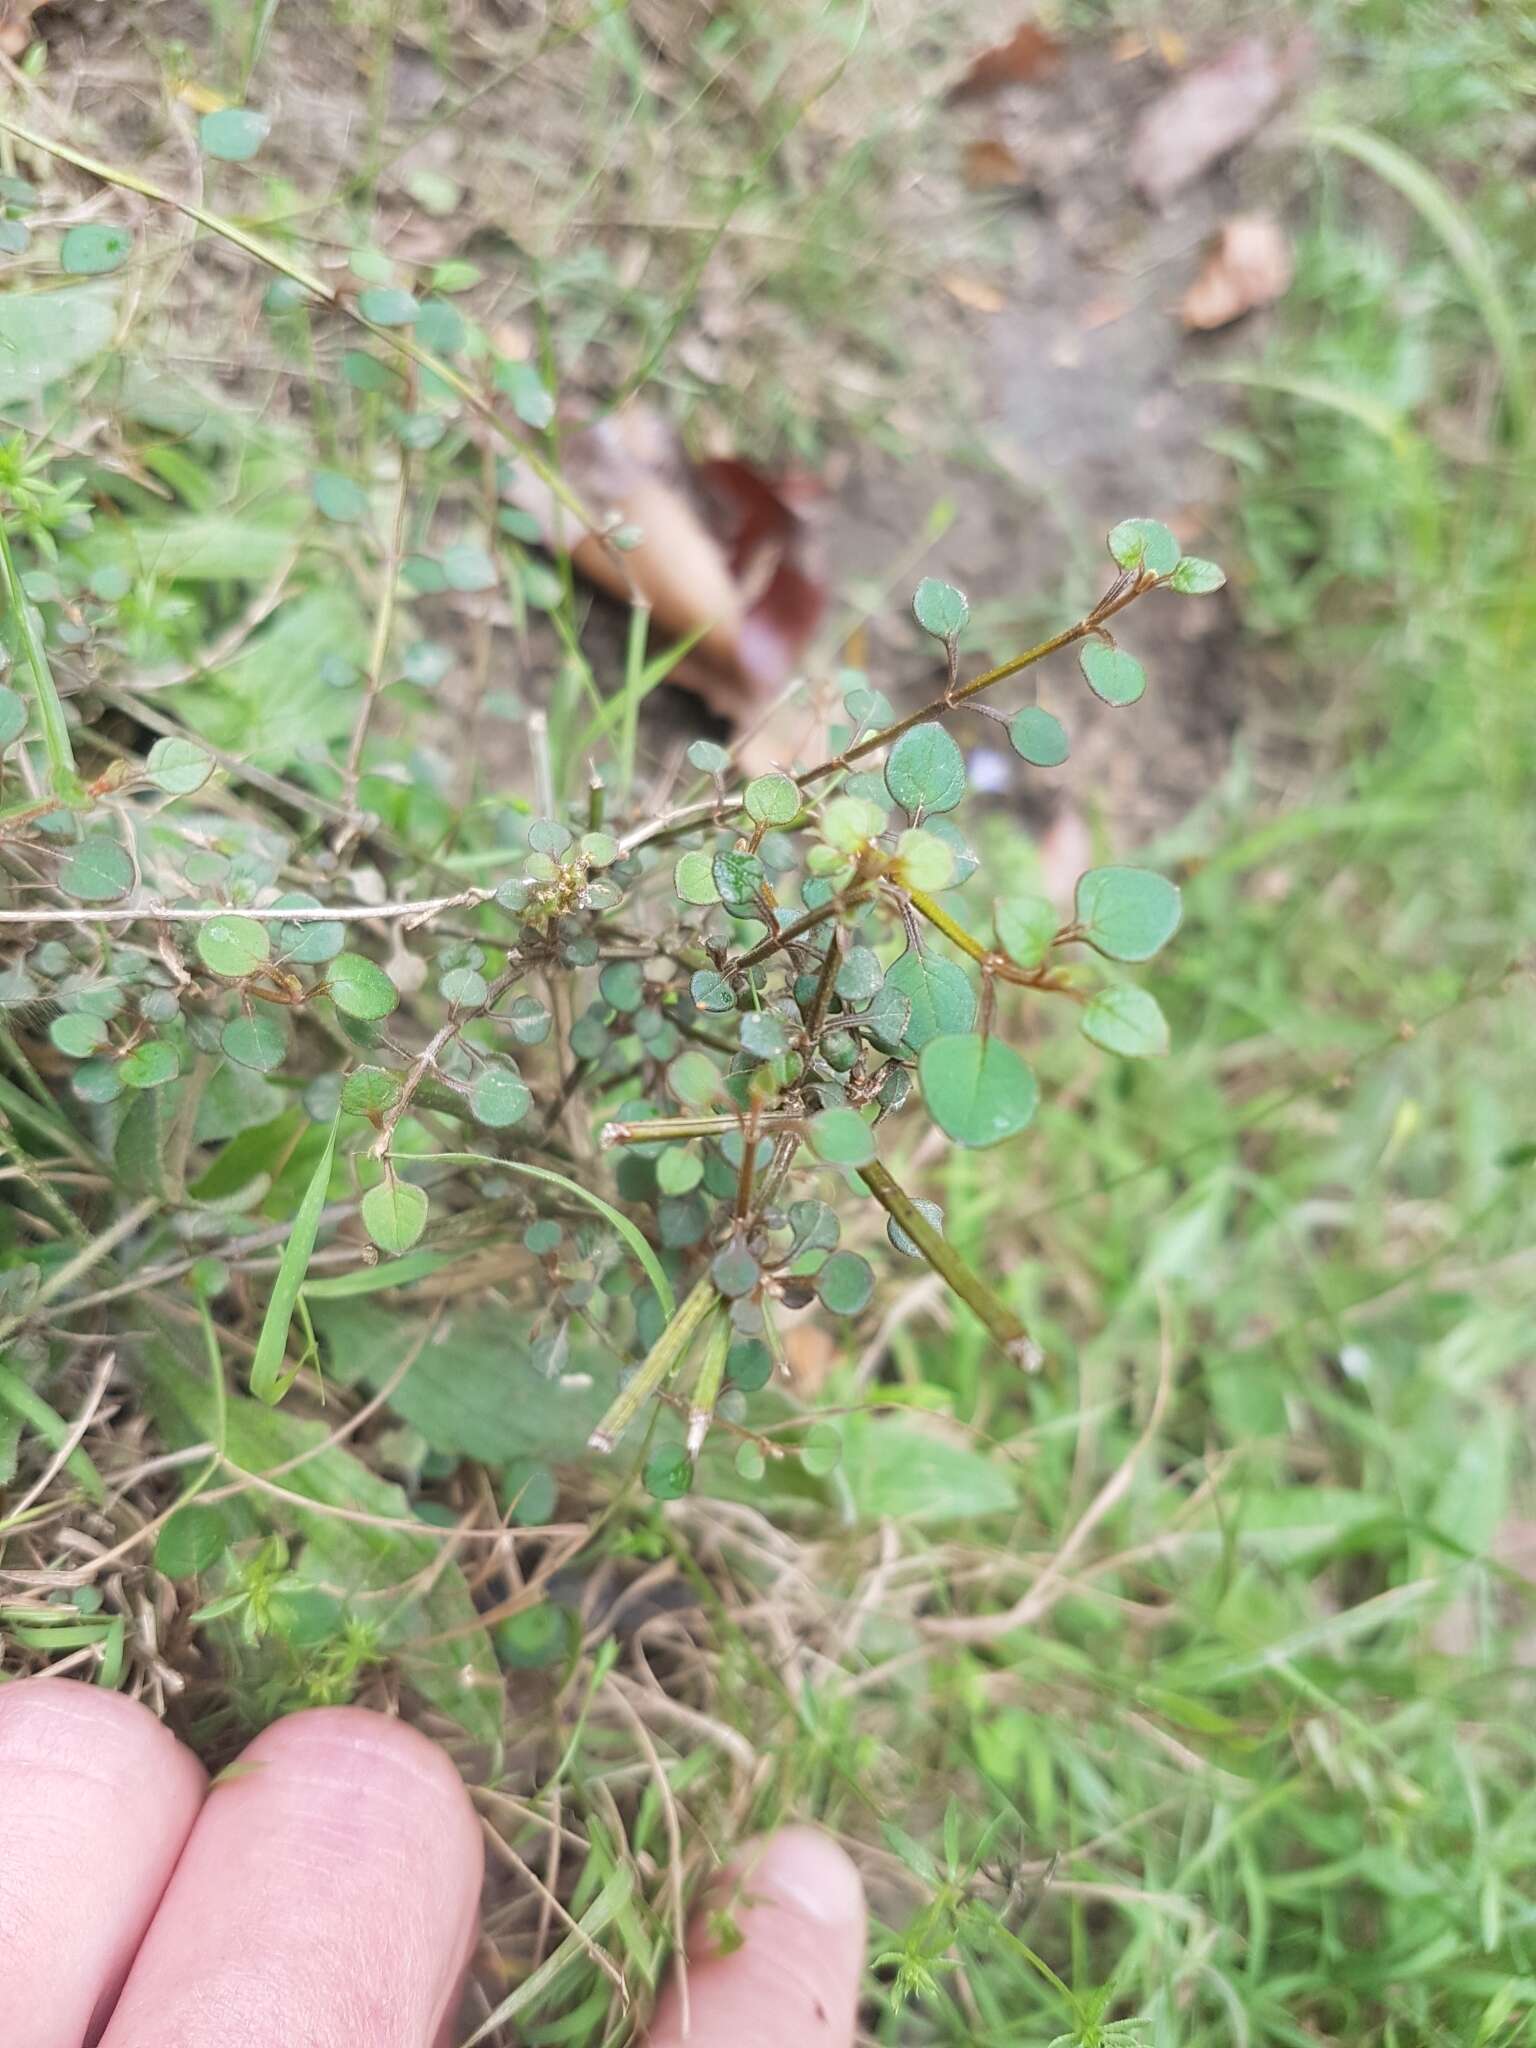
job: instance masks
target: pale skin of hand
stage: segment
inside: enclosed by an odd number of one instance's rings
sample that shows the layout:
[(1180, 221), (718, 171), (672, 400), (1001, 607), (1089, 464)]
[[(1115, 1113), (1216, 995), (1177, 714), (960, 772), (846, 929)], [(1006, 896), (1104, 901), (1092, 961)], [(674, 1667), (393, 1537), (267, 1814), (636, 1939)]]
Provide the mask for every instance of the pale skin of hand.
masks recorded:
[[(353, 1708), (313, 1710), (272, 1725), (212, 1791), (197, 1760), (141, 1705), (70, 1680), (32, 1679), (0, 1685), (0, 2042), (7, 2048), (449, 2048), (465, 1968), (474, 1945), (483, 1868), (482, 1832), (468, 1797), (444, 1753), (401, 1722)], [(851, 2048), (865, 1935), (865, 1902), (854, 1866), (823, 1834), (792, 1826), (743, 1852), (731, 1880), (732, 1916), (744, 1939), (730, 1954), (712, 1955), (701, 1925), (688, 1939), (688, 2027), (677, 1977), (665, 1988), (647, 2041), (655, 2048)]]

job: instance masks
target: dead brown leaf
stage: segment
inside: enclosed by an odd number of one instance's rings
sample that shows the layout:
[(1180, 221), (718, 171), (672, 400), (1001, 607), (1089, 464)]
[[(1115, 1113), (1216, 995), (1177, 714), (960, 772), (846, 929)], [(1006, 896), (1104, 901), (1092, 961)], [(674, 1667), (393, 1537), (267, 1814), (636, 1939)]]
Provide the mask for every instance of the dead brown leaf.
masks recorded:
[(945, 290), (960, 304), (971, 310), (990, 315), (1001, 312), (1006, 304), (1006, 297), (998, 288), (987, 282), (961, 273), (945, 273), (940, 280)]
[(839, 1356), (839, 1347), (830, 1332), (821, 1323), (803, 1319), (783, 1328), (784, 1355), (793, 1384), (802, 1395), (815, 1396), (822, 1391), (828, 1377)]
[(32, 38), (31, 17), (49, 3), (49, 0), (0, 0), (0, 53), (13, 58), (22, 55)]
[(1250, 36), (1235, 43), (1218, 58), (1184, 74), (1145, 110), (1132, 135), (1129, 155), (1131, 182), (1148, 200), (1160, 205), (1249, 138), (1273, 111), (1295, 75), (1300, 51), (1296, 44), (1279, 53), (1264, 37)]
[(648, 604), (658, 634), (674, 639), (701, 635), (671, 679), (699, 695), (715, 715), (739, 729), (750, 725), (788, 682), (824, 610), (827, 590), (810, 565), (804, 507), (813, 490), (803, 479), (773, 480), (741, 461), (727, 458), (692, 464), (669, 424), (645, 406), (634, 405), (563, 437), (560, 455), (565, 478), (612, 531), (625, 526), (638, 531), (638, 544), (624, 551), (590, 533), (575, 534), (548, 489), (523, 468), (514, 472), (505, 494), (538, 520), (548, 546), (568, 549), (579, 572), (622, 602), (638, 598)]
[(962, 164), (964, 181), (969, 189), (981, 191), (1025, 186), (1030, 180), (1024, 166), (1016, 154), (1007, 144), (996, 138), (990, 137), (970, 142), (964, 150)]
[(1225, 222), (1210, 246), (1203, 267), (1181, 301), (1181, 317), (1186, 328), (1203, 331), (1217, 329), (1281, 297), (1290, 285), (1294, 268), (1289, 240), (1282, 226), (1266, 216), (1242, 216)]
[(985, 96), (1010, 85), (1034, 82), (1055, 72), (1063, 58), (1063, 45), (1031, 19), (1022, 21), (1010, 39), (980, 51), (948, 96), (954, 102)]

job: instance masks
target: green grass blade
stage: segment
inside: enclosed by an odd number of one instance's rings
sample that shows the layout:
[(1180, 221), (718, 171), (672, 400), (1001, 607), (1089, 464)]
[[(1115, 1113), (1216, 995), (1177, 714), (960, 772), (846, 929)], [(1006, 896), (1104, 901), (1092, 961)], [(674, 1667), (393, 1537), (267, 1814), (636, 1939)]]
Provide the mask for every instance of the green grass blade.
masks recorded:
[(1317, 142), (1354, 158), (1395, 189), (1410, 204), (1445, 247), (1477, 305), (1502, 371), (1512, 424), (1522, 445), (1527, 437), (1531, 418), (1531, 400), (1518, 325), (1487, 243), (1476, 224), (1442, 183), (1409, 154), (1379, 135), (1344, 124), (1324, 123), (1312, 130)]
[(292, 1383), (293, 1374), (283, 1374), (288, 1332), (315, 1243), (327, 1195), (339, 1128), (339, 1117), (333, 1121), (323, 1153), (297, 1210), (263, 1320), (251, 1368), (250, 1389), (256, 1397), (272, 1405), (280, 1401)]
[[(61, 1451), (69, 1436), (69, 1424), (8, 1365), (0, 1363), (0, 1403), (31, 1428), (55, 1452)], [(98, 1472), (87, 1454), (77, 1445), (66, 1461), (66, 1467), (93, 1501), (99, 1503), (105, 1500), (105, 1488)]]
[(4, 520), (0, 518), (0, 580), (7, 613), (14, 617), (18, 642), (31, 673), (51, 791), (66, 802), (78, 794), (79, 786), (70, 736), (61, 701), (47, 658), (35, 631), (30, 610), (16, 572)]
[(403, 1287), (435, 1273), (470, 1255), (416, 1251), (381, 1264), (306, 1282), (302, 1290), (304, 1297), (310, 1301), (342, 1300)]
[(429, 1155), (438, 1164), (478, 1165), (518, 1174), (556, 1186), (604, 1217), (634, 1253), (650, 1281), (667, 1317), (675, 1313), (675, 1295), (664, 1271), (650, 1246), (633, 1222), (596, 1193), (557, 1171), (490, 1155), (467, 1152)]
[(579, 1920), (579, 1932), (574, 1930), (486, 2019), (464, 2044), (464, 2048), (474, 2048), (506, 2023), (535, 2008), (551, 1986), (578, 1954), (585, 1952), (627, 1906), (635, 1888), (635, 1872), (628, 1862), (618, 1864), (607, 1878), (600, 1893)]

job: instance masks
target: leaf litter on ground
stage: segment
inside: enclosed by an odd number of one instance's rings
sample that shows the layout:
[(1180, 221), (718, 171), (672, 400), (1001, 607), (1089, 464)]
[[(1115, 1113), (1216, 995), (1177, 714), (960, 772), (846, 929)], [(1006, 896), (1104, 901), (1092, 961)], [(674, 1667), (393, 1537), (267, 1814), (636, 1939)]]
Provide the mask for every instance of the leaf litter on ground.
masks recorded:
[[(667, 679), (699, 696), (711, 713), (739, 732), (761, 719), (785, 689), (826, 608), (827, 588), (814, 564), (805, 508), (817, 489), (809, 479), (770, 476), (735, 456), (692, 461), (672, 425), (650, 406), (633, 404), (567, 434), (561, 442), (562, 468), (586, 501), (611, 520), (608, 537), (574, 534), (551, 493), (524, 468), (514, 473), (503, 495), (535, 519), (551, 551), (567, 551), (579, 573), (615, 599), (646, 604), (661, 636), (693, 642)], [(757, 758), (766, 766), (770, 751), (759, 747)]]
[(1183, 74), (1143, 111), (1129, 141), (1130, 182), (1150, 203), (1162, 206), (1254, 135), (1275, 110), (1305, 67), (1310, 51), (1310, 39), (1298, 34), (1279, 47), (1262, 36), (1247, 36), (1233, 43), (1219, 56)]

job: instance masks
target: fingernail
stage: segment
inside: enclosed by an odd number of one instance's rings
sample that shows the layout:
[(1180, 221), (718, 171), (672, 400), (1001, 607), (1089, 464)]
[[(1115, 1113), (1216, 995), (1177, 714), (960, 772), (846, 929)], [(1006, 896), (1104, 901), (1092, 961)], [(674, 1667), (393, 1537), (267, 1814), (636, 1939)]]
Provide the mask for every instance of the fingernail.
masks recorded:
[(864, 1908), (863, 1889), (859, 1874), (847, 1855), (825, 1834), (811, 1827), (789, 1826), (772, 1835), (756, 1853), (742, 1859), (744, 1888), (749, 1903), (779, 1903), (817, 1925), (846, 1925), (862, 1919)]

